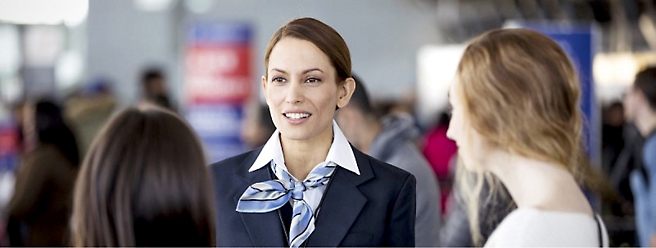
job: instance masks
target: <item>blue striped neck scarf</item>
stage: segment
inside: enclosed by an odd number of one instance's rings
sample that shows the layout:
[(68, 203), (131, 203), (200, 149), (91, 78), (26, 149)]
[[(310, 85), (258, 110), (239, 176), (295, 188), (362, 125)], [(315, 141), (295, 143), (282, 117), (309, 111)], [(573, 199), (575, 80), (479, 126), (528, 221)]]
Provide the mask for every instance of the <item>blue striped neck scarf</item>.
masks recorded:
[(310, 206), (303, 198), (303, 194), (307, 189), (319, 187), (328, 183), (335, 170), (336, 166), (333, 162), (323, 162), (318, 165), (312, 170), (304, 181), (299, 182), (284, 169), (280, 166), (276, 166), (272, 159), (270, 164), (275, 174), (278, 179), (256, 183), (247, 188), (240, 198), (237, 205), (236, 211), (243, 213), (264, 213), (276, 210), (291, 200), (293, 207), (291, 225), (288, 240), (291, 247), (295, 248), (300, 246), (311, 234), (315, 228), (314, 224), (315, 216)]

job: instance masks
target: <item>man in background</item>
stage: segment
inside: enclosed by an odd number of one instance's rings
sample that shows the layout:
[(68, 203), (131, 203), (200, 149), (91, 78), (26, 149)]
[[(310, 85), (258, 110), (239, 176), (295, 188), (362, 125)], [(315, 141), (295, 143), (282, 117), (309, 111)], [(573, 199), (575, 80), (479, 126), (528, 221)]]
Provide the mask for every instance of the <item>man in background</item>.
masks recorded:
[(358, 149), (377, 159), (396, 166), (409, 172), (417, 178), (416, 195), (416, 210), (415, 233), (416, 246), (439, 246), (440, 209), (439, 202), (440, 196), (439, 189), (435, 175), (430, 166), (416, 146), (414, 140), (420, 135), (410, 116), (402, 115), (389, 115), (379, 120), (372, 107), (364, 85), (360, 79), (354, 78), (357, 84), (353, 95), (348, 105), (337, 112), (336, 120), (349, 141)]
[(162, 70), (157, 68), (150, 68), (143, 71), (141, 79), (143, 94), (144, 101), (153, 103), (161, 107), (177, 112), (177, 111), (169, 96), (166, 84), (166, 78)]
[(631, 174), (631, 187), (634, 197), (634, 203), (636, 215), (636, 225), (639, 241), (639, 245), (643, 247), (656, 247), (656, 67), (650, 67), (638, 73), (633, 85), (624, 97), (625, 114), (627, 121), (632, 122), (637, 128), (640, 133), (645, 139), (642, 154), (642, 158), (644, 167), (641, 169), (635, 169)]
[(98, 77), (92, 81), (77, 94), (70, 97), (64, 104), (64, 112), (65, 116), (69, 121), (77, 139), (79, 149), (80, 159), (83, 159), (92, 142), (106, 122), (109, 121), (117, 106), (117, 101), (112, 91), (114, 83), (111, 79), (104, 77)]

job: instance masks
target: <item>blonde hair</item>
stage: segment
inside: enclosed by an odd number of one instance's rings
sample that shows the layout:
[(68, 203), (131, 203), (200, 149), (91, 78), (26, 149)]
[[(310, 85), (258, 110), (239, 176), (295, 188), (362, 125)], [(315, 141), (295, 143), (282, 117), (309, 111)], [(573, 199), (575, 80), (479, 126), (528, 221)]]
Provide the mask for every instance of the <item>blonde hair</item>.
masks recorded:
[[(580, 94), (580, 86), (577, 74), (567, 55), (559, 45), (549, 38), (537, 32), (524, 29), (501, 29), (487, 32), (474, 39), (465, 50), (457, 71), (459, 82), (456, 93), (462, 100), (464, 112), (471, 126), (492, 145), (511, 153), (561, 165), (568, 170), (581, 185), (595, 188), (592, 170), (583, 151), (582, 142), (583, 123), (582, 114), (579, 108)], [(475, 243), (480, 244), (482, 240), (479, 228), (479, 199), (485, 179), (489, 186), (490, 196), (484, 200), (488, 201), (493, 197), (510, 199), (506, 192), (497, 192), (500, 181), (489, 173), (472, 175), (464, 172), (459, 172), (459, 188), (463, 194), (468, 208), (471, 232)]]

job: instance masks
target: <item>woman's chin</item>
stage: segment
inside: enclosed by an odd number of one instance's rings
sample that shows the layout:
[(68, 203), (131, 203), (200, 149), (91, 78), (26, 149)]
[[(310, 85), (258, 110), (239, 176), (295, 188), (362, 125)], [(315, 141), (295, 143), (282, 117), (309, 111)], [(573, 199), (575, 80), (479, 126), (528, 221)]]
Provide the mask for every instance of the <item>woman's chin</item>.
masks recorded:
[(282, 139), (297, 141), (299, 141), (308, 140), (312, 138), (312, 135), (309, 134), (311, 133), (307, 131), (297, 127), (286, 127), (288, 128), (283, 128), (279, 129), (281, 136)]

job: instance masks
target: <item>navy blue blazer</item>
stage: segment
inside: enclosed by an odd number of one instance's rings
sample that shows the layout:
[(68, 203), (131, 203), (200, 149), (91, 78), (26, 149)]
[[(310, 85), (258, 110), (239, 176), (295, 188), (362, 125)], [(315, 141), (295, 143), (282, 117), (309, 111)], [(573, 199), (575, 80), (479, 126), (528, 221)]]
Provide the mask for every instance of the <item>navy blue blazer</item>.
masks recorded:
[[(415, 201), (416, 181), (414, 176), (403, 170), (375, 159), (353, 148), (354, 153), (360, 172), (359, 176), (338, 166), (324, 194), (318, 215), (315, 221), (315, 230), (304, 244), (308, 246), (334, 247), (339, 246), (401, 246), (410, 247), (415, 245)], [(262, 246), (289, 247), (285, 234), (279, 210), (266, 213), (240, 213), (235, 211), (238, 199), (249, 186), (255, 183), (272, 179), (269, 165), (249, 173), (248, 171), (261, 151), (261, 148), (212, 164), (211, 169), (213, 175), (217, 205), (217, 246)]]

